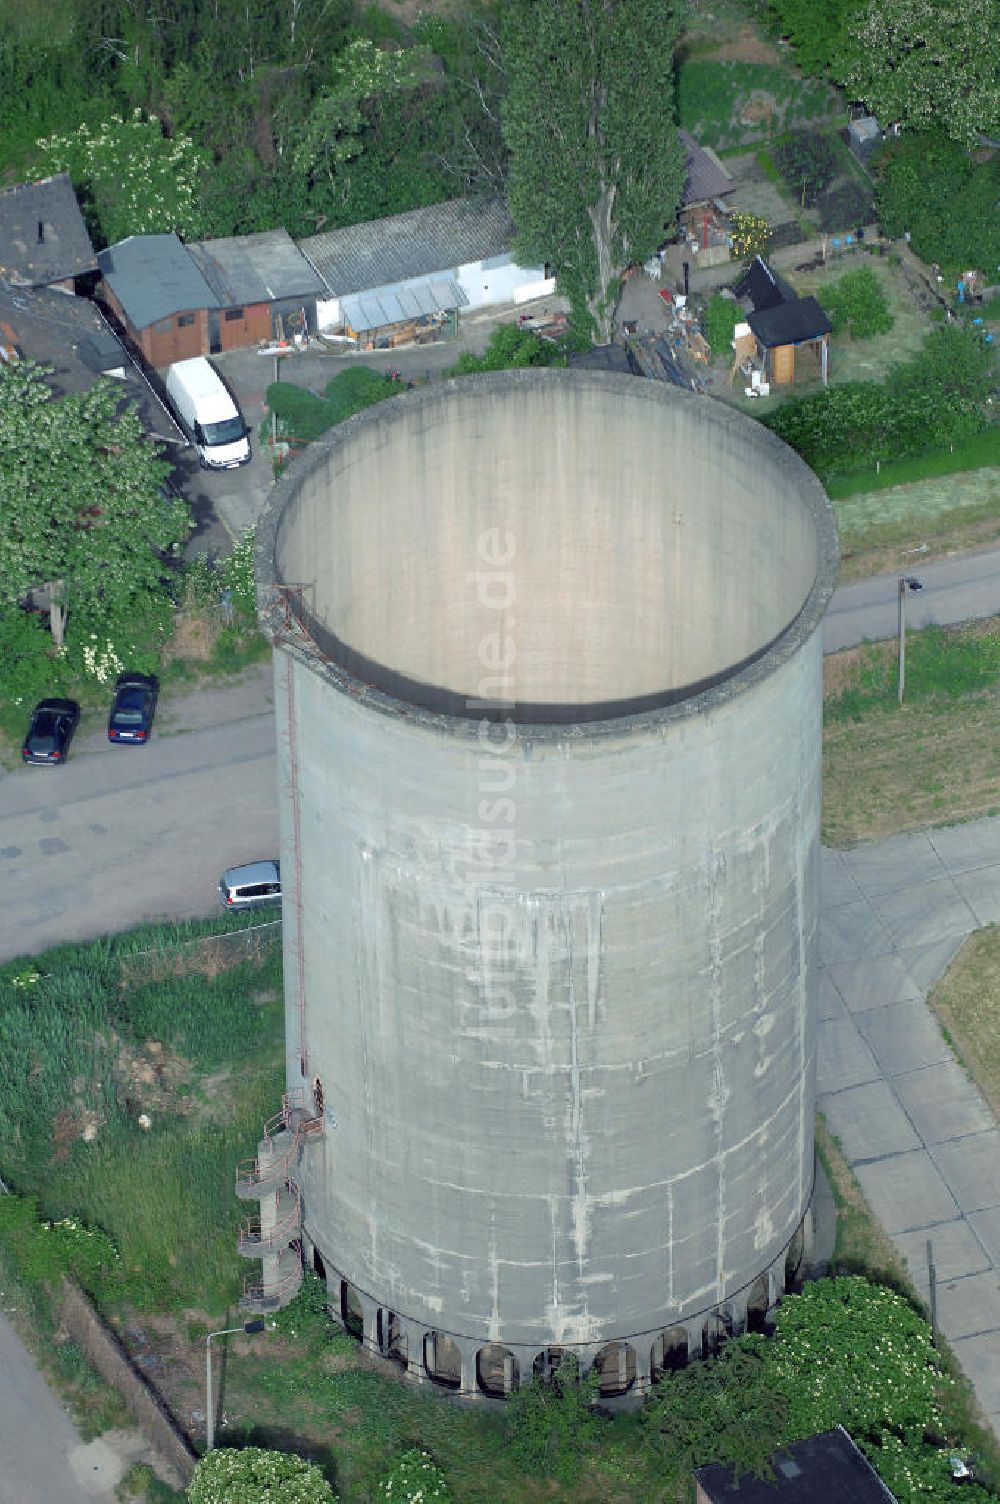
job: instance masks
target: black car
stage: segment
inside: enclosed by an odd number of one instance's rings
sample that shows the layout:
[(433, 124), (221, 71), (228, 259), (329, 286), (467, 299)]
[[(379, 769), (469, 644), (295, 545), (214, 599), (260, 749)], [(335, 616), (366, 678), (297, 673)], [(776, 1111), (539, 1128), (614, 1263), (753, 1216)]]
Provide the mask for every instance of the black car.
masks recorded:
[(54, 698), (42, 700), (34, 707), (22, 748), (22, 760), (29, 764), (60, 764), (65, 761), (71, 740), (79, 721), (80, 711), (79, 705), (71, 700)]
[(156, 705), (158, 686), (154, 677), (136, 672), (126, 672), (118, 676), (108, 724), (108, 740), (114, 743), (144, 744), (149, 738)]

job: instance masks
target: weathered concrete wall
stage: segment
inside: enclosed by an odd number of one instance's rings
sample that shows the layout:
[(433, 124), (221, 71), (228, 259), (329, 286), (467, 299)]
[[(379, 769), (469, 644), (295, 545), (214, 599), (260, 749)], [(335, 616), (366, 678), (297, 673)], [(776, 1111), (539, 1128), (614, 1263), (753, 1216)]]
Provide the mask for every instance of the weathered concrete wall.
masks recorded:
[(64, 1278), (60, 1317), (65, 1328), (82, 1349), (93, 1367), (118, 1393), (144, 1434), (179, 1476), (182, 1487), (190, 1481), (197, 1459), (192, 1447), (160, 1397), (134, 1367), (116, 1335), (103, 1321), (84, 1292), (73, 1281)]
[[(506, 375), (390, 405), (353, 423), (281, 485), (258, 537), (262, 598), (272, 631), (284, 617), (267, 592), (276, 579), (301, 585), (312, 639), (286, 633), (277, 653), (290, 1085), (319, 1076), (335, 1126), (307, 1146), (302, 1168), (307, 1232), (329, 1263), (381, 1307), (430, 1328), (509, 1346), (592, 1345), (669, 1326), (722, 1304), (778, 1261), (805, 1214), (812, 1180), (815, 1030), (812, 991), (820, 795), (821, 619), (836, 564), (830, 510), (814, 477), (763, 429), (715, 405), (627, 378), (547, 372)], [(502, 662), (515, 708), (506, 726), (485, 720), (474, 701)]]

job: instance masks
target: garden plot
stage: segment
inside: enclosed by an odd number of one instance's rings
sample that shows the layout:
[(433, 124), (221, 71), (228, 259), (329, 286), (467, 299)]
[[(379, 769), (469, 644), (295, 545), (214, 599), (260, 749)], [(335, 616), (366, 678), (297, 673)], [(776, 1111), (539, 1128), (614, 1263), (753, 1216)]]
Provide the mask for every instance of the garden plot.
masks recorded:
[(918, 353), (931, 326), (927, 314), (916, 305), (900, 269), (886, 258), (855, 252), (846, 255), (831, 256), (821, 268), (800, 272), (792, 268), (789, 277), (800, 296), (815, 295), (822, 304), (823, 290), (847, 272), (863, 266), (871, 270), (882, 284), (894, 319), (893, 328), (886, 334), (859, 341), (844, 335), (835, 336), (831, 342), (830, 381), (883, 380), (893, 365), (910, 359)]
[(841, 96), (827, 84), (803, 78), (793, 70), (779, 65), (708, 58), (682, 62), (678, 71), (678, 122), (702, 144), (720, 150), (763, 143), (788, 130), (813, 124), (830, 124), (846, 113)]

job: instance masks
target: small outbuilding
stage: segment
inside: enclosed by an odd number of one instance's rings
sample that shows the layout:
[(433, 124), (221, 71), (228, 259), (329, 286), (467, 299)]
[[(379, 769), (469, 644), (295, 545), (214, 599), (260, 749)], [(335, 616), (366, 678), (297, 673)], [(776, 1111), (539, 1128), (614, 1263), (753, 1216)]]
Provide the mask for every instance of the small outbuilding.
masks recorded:
[(791, 384), (798, 379), (819, 379), (825, 386), (828, 382), (830, 322), (815, 297), (802, 297), (758, 255), (733, 289), (737, 297), (753, 304), (746, 321), (756, 341), (756, 354), (765, 382), (775, 385)]
[(160, 367), (209, 352), (209, 310), (217, 305), (217, 297), (184, 245), (174, 233), (133, 236), (99, 253), (98, 260), (103, 279), (97, 293), (121, 325), (124, 334), (152, 367)]
[(216, 306), (208, 308), (208, 354), (290, 338), (294, 335), (317, 332), (316, 300), (327, 296), (324, 282), (285, 229), (279, 229), (260, 233), (191, 243), (186, 248), (216, 298)]
[(839, 1426), (795, 1443), (775, 1454), (771, 1461), (773, 1477), (765, 1480), (748, 1473), (734, 1478), (732, 1467), (716, 1464), (695, 1470), (696, 1504), (896, 1504), (895, 1498), (844, 1428)]
[(456, 323), (459, 311), (510, 302), (517, 303), (553, 292), (555, 284), (543, 267), (521, 267), (513, 256), (514, 226), (502, 199), (459, 199), (311, 236), (298, 244), (326, 286), (326, 298), (316, 305), (320, 330), (344, 329), (366, 347), (386, 347), (412, 339), (433, 338), (443, 325)]
[(78, 279), (97, 272), (97, 258), (68, 174), (62, 173), (41, 180), (0, 190), (0, 279), (15, 285), (38, 288), (55, 287), (65, 292), (75, 293)]

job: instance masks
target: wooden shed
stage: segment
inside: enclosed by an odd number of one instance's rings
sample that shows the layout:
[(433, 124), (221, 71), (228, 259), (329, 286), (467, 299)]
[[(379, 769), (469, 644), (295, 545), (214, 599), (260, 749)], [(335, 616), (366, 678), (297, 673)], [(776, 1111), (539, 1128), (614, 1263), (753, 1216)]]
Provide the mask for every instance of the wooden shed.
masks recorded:
[(797, 379), (820, 379), (825, 386), (828, 379), (830, 322), (814, 297), (806, 297), (748, 314), (747, 322), (756, 339), (758, 356), (767, 381), (773, 385), (791, 384)]

